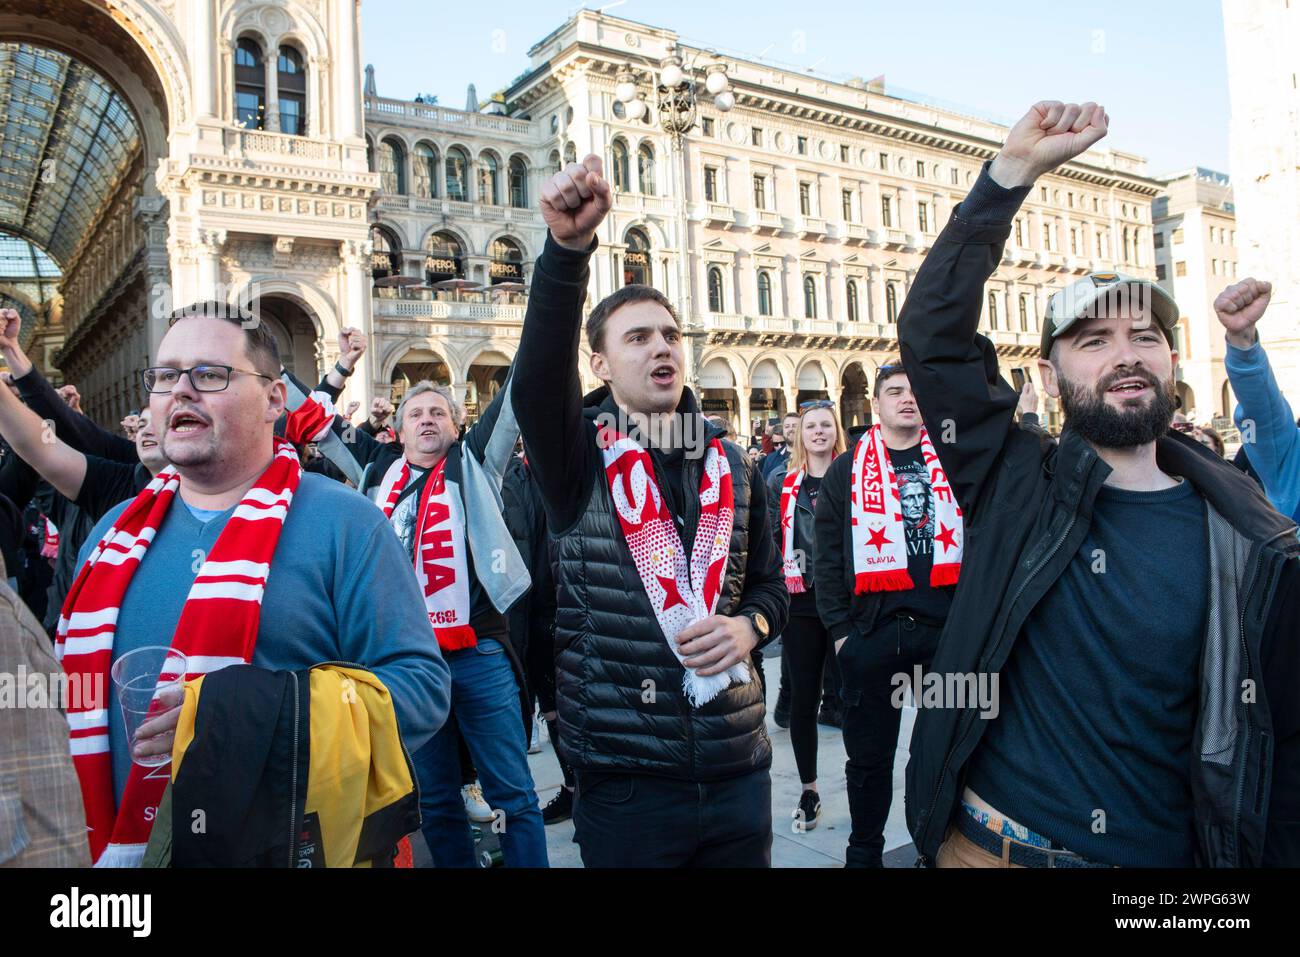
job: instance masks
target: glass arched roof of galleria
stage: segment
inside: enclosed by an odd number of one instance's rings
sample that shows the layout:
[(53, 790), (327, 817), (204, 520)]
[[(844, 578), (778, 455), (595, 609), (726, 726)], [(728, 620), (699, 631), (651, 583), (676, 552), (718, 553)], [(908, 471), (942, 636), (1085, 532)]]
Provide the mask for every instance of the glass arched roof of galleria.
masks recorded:
[(140, 129), (128, 105), (102, 77), (80, 62), (58, 52), (22, 43), (0, 43), (0, 230), (10, 235), (4, 238), (7, 268), (8, 244), (16, 237), (25, 237), (47, 251), (56, 262), (66, 262), (81, 243), (114, 185), (141, 146)]

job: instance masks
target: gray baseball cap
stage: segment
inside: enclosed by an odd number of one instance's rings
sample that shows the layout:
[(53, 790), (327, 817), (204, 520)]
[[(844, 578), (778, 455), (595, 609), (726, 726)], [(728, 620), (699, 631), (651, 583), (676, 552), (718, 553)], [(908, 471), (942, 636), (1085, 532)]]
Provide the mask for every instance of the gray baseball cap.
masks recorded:
[(1173, 298), (1155, 282), (1116, 272), (1100, 272), (1088, 275), (1053, 294), (1049, 300), (1043, 324), (1040, 351), (1041, 358), (1048, 359), (1054, 339), (1072, 328), (1079, 320), (1095, 318), (1127, 306), (1150, 311), (1166, 339), (1173, 343), (1172, 330), (1179, 317), (1179, 308)]

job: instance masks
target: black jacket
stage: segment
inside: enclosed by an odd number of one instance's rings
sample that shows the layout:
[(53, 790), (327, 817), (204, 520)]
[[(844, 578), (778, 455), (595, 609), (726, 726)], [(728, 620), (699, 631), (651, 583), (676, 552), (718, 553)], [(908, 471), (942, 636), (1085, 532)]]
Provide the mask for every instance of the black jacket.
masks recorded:
[[(684, 671), (659, 628), (613, 509), (596, 438), (595, 417), (618, 409), (604, 388), (583, 397), (578, 374), (578, 345), (588, 272), (587, 254), (563, 250), (549, 240), (534, 272), (530, 301), (515, 365), (514, 400), (529, 462), (542, 494), (557, 556), (556, 677), (561, 749), (575, 770), (644, 773), (689, 780), (721, 780), (769, 767), (771, 758), (761, 686), (757, 678), (732, 686), (699, 708), (692, 708), (682, 690)], [(736, 512), (717, 614), (730, 616), (759, 611), (769, 620), (773, 637), (785, 627), (788, 599), (768, 524), (764, 487), (745, 451), (723, 440), (732, 476)], [(677, 478), (668, 477), (668, 457), (651, 448), (659, 485), (683, 522), (684, 538), (689, 539), (698, 521), (701, 456), (685, 456)], [(685, 416), (700, 415), (693, 394), (686, 389), (677, 412)], [(702, 418), (708, 439), (723, 432)]]
[[(816, 528), (811, 495), (806, 483), (802, 483), (796, 503), (793, 541), (796, 557), (803, 556), (803, 580), (806, 589), (812, 590), (815, 578)], [(783, 562), (784, 548), (783, 516), (781, 512), (781, 497), (782, 487), (788, 474), (787, 464), (783, 464), (775, 469), (767, 478), (767, 498), (769, 510), (769, 526), (772, 530), (778, 560)]]
[[(999, 376), (994, 346), (977, 332), (986, 281), (999, 263), (1015, 205), (1023, 195), (998, 188), (984, 173), (968, 201), (959, 206), (917, 275), (899, 322), (902, 359), (931, 437), (943, 437), (946, 422), (956, 441), (935, 443), (963, 511), (966, 534), (961, 580), (932, 667), (938, 674), (997, 674), (1005, 665), (1025, 619), (1073, 558), (1090, 526), (1094, 498), (1111, 469), (1085, 441), (1067, 428), (1059, 442), (1039, 431), (1017, 427), (1013, 419), (1018, 394)], [(1159, 467), (1189, 480), (1207, 503), (1209, 553), (1208, 612), (1200, 665), (1201, 691), (1189, 776), (1194, 806), (1198, 864), (1209, 866), (1300, 865), (1300, 583), (1300, 548), (1293, 523), (1276, 512), (1248, 478), (1193, 441), (1172, 431), (1156, 443)], [(923, 863), (933, 860), (960, 795), (967, 763), (987, 726), (974, 709), (923, 709), (913, 731), (906, 792), (907, 821)]]

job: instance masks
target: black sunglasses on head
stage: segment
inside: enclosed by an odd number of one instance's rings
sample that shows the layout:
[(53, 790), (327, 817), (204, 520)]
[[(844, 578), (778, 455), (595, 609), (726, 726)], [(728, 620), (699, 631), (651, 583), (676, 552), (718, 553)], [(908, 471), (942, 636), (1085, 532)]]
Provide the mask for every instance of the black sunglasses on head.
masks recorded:
[(799, 409), (803, 411), (814, 409), (833, 408), (835, 403), (830, 400), (824, 399), (822, 400), (812, 400), (799, 403)]

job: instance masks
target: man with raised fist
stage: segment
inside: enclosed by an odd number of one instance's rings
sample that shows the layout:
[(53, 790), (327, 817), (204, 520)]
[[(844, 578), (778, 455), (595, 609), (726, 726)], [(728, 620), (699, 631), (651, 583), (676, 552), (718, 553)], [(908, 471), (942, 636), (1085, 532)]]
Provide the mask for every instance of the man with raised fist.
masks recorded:
[(604, 385), (583, 397), (577, 365), (590, 256), (613, 195), (594, 154), (556, 174), (541, 190), (541, 207), (550, 235), (537, 262), (514, 375), (514, 404), (529, 462), (543, 498), (556, 559), (556, 695), (562, 749), (576, 772), (575, 836), (586, 866), (770, 866), (771, 847), (770, 744), (765, 728), (763, 695), (749, 656), (785, 625), (789, 603), (768, 523), (764, 488), (749, 457), (701, 415), (695, 395), (684, 386), (683, 336), (678, 317), (666, 296), (649, 286), (627, 285), (595, 305), (585, 325), (592, 372)]
[(1268, 498), (1283, 515), (1300, 521), (1300, 427), (1289, 404), (1280, 391), (1255, 327), (1269, 304), (1273, 287), (1267, 282), (1248, 278), (1224, 289), (1213, 303), (1217, 317), (1225, 329), (1227, 346), (1224, 365), (1238, 403), (1233, 417), (1241, 433), (1246, 456), (1262, 481)]
[(1189, 437), (1173, 432), (1176, 304), (1156, 284), (1114, 273), (1094, 273), (1055, 293), (1046, 308), (1038, 362), (1044, 391), (1062, 401), (1065, 425), (1060, 439), (1015, 425), (1017, 393), (999, 374), (994, 345), (978, 332), (985, 284), (998, 267), (1014, 214), (1036, 180), (1086, 151), (1107, 133), (1107, 113), (1095, 103), (1040, 102), (1019, 121), (942, 233), (917, 275), (898, 323), (903, 363), (954, 490), (966, 529), (962, 574), (932, 668), (945, 686), (992, 690), (991, 702), (954, 692), (939, 703), (919, 700), (907, 781), (907, 819), (923, 862), (952, 867), (1250, 866), (1300, 863), (1300, 679), (1300, 548), (1293, 523), (1272, 509), (1249, 480)]

